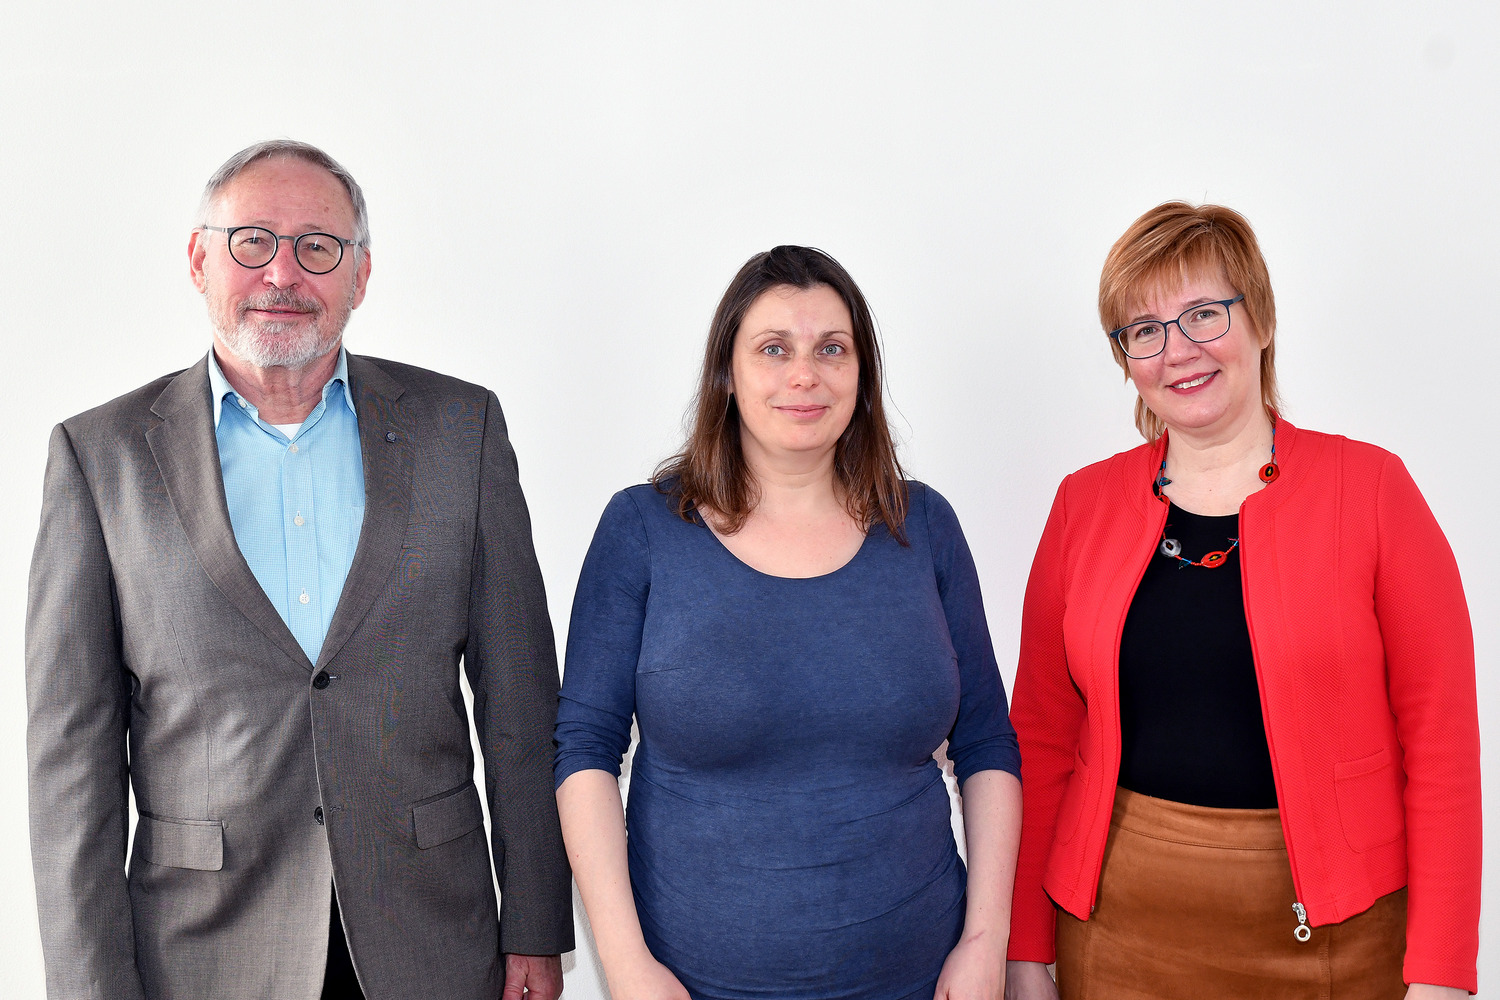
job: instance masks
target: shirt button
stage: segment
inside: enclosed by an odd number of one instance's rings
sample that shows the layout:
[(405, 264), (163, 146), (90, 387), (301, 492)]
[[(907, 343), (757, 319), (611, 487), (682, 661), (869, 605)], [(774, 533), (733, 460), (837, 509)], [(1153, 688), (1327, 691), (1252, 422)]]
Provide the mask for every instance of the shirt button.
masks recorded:
[(331, 681), (330, 675), (325, 671), (320, 671), (312, 678), (312, 686), (318, 690), (323, 690), (327, 688)]
[(297, 526), (303, 526), (305, 522), (303, 516), (299, 513), (294, 516), (293, 522)]
[(299, 450), (298, 445), (294, 443), (289, 445), (289, 450), (291, 454), (297, 454)]
[(324, 816), (324, 812), (321, 806), (315, 808), (313, 815), (315, 820), (318, 825), (324, 825), (325, 821)]
[(236, 397), (237, 402), (239, 407), (243, 409), (247, 407), (246, 401), (241, 398)]
[(310, 602), (310, 597), (306, 591), (303, 591), (300, 595), (298, 599), (301, 604), (305, 605)]

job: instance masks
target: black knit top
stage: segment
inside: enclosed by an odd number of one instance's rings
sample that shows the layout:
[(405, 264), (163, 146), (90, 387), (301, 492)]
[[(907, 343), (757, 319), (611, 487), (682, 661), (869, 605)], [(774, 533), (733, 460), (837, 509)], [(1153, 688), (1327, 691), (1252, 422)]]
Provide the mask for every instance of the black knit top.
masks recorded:
[[(1158, 798), (1202, 806), (1229, 808), (1266, 808), (1278, 805), (1244, 607), (1239, 548), (1235, 548), (1223, 564), (1215, 568), (1186, 565), (1155, 551), (1131, 605), (1122, 636), (1119, 673), (1123, 751), (1119, 786)], [(1183, 557), (1200, 562), (1208, 552), (1227, 550), (1238, 535), (1238, 516), (1197, 516), (1172, 505), (1165, 534), (1180, 541)]]

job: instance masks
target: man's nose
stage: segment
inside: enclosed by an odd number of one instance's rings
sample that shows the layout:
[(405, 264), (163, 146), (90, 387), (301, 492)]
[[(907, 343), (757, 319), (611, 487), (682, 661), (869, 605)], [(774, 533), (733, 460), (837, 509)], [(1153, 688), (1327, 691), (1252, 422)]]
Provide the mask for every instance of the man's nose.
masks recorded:
[(262, 277), (265, 282), (279, 288), (294, 287), (302, 281), (305, 273), (296, 259), (295, 250), (295, 242), (292, 237), (279, 237), (277, 254), (263, 268)]

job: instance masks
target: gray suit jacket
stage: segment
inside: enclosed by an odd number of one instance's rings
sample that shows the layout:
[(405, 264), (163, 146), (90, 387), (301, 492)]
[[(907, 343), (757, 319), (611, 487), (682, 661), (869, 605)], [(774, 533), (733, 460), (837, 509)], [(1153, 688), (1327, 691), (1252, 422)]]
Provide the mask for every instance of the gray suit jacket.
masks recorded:
[[(311, 663), (261, 589), (236, 545), (224, 500), (205, 361), (62, 423), (52, 437), (30, 584), (26, 640), (31, 840), (50, 997), (317, 998), (327, 944), (330, 884), (336, 884), (349, 945), (368, 998), (495, 998), (503, 984), (503, 953), (556, 954), (573, 948), (569, 876), (552, 793), (552, 736), (558, 681), (552, 633), (515, 461), (497, 399), (480, 387), (409, 366), (350, 355), (348, 367), (363, 452), (367, 507), (356, 554), (317, 663)], [(487, 852), (459, 675), (461, 659), (474, 693), (474, 722), (484, 761), (494, 837)], [(140, 814), (126, 873), (127, 787)], [(504, 899), (497, 915), (490, 854)]]

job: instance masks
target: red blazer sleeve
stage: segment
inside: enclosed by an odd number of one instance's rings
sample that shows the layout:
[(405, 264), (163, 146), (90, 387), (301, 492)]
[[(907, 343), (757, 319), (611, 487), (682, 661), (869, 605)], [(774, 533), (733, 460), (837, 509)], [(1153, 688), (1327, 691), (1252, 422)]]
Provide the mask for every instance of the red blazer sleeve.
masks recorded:
[(1053, 962), (1055, 947), (1055, 908), (1043, 889), (1043, 877), (1054, 838), (1060, 803), (1072, 773), (1087, 704), (1070, 678), (1063, 634), (1068, 556), (1067, 513), (1067, 479), (1058, 491), (1041, 538), (1025, 591), (1019, 661), (1011, 715), (1022, 749), (1023, 826), (1013, 903), (1009, 953), (1010, 960)]
[(1480, 751), (1472, 628), (1457, 565), (1447, 540), (1400, 459), (1389, 454), (1381, 471), (1376, 505), (1379, 546), (1374, 601), (1385, 654), (1390, 703), (1403, 751), (1407, 783), (1404, 796), (1408, 857), (1408, 922), (1404, 977), (1406, 981), (1477, 989), (1478, 920), (1480, 907), (1481, 831)]

